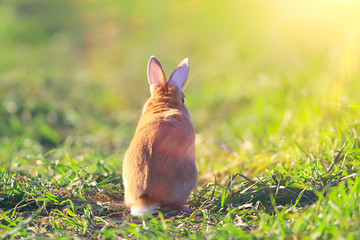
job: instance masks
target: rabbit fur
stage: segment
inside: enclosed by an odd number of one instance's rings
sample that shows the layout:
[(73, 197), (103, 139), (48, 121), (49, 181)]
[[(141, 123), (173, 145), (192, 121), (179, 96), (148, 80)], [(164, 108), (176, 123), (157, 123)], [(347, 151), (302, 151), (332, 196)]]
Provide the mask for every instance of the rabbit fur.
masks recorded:
[(197, 183), (197, 169), (195, 163), (195, 130), (191, 122), (189, 113), (183, 101), (184, 95), (182, 88), (186, 82), (189, 70), (189, 64), (188, 59), (184, 59), (173, 72), (168, 82), (166, 80), (165, 75), (160, 63), (155, 57), (151, 57), (148, 64), (148, 79), (150, 86), (151, 96), (145, 104), (134, 135), (129, 147), (126, 152), (123, 163), (123, 174), (125, 193), (125, 204), (131, 208), (131, 214), (137, 216), (142, 216), (159, 208), (170, 208), (180, 210), (186, 210), (184, 204)]

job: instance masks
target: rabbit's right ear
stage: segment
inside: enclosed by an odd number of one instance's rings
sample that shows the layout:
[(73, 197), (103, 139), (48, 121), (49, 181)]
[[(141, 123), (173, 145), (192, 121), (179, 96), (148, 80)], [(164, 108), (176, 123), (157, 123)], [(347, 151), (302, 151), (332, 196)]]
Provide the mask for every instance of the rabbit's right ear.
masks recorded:
[(147, 74), (149, 83), (151, 87), (155, 85), (156, 86), (165, 86), (166, 82), (166, 78), (164, 72), (160, 63), (154, 56), (151, 56), (148, 65)]
[(189, 72), (189, 59), (187, 58), (185, 58), (177, 67), (174, 71), (170, 77), (168, 82), (169, 82), (170, 85), (174, 85), (182, 89), (187, 79)]

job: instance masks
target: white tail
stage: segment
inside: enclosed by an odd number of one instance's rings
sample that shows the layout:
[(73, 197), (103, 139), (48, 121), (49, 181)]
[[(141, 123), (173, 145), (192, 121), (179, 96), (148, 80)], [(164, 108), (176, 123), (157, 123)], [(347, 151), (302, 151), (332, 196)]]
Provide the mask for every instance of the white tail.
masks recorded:
[(131, 209), (131, 214), (138, 217), (141, 217), (152, 212), (157, 209), (160, 205), (159, 203), (154, 203), (156, 204), (149, 205), (143, 206), (145, 205), (140, 205), (132, 206)]

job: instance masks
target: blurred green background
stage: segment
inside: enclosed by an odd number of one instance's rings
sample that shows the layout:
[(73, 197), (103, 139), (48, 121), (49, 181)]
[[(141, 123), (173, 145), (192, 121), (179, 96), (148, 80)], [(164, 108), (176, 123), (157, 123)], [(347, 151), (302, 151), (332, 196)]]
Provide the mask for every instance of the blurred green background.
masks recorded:
[[(360, 2), (347, 0), (287, 1), (283, 0), (219, 1), (159, 1), (125, 0), (118, 1), (80, 0), (44, 1), (36, 0), (18, 1), (0, 1), (0, 161), (2, 170), (31, 172), (45, 155), (57, 147), (88, 164), (103, 160), (120, 172), (122, 157), (131, 139), (144, 102), (150, 96), (146, 75), (146, 65), (150, 55), (155, 55), (161, 62), (168, 77), (180, 61), (186, 57), (190, 59), (189, 83), (185, 89), (186, 99), (197, 133), (197, 159), (201, 178), (208, 178), (213, 174), (242, 172), (251, 175), (264, 173), (274, 168), (275, 164), (294, 165), (302, 153), (320, 154), (342, 144), (344, 133), (351, 125), (359, 129), (360, 73)], [(330, 156), (323, 161), (332, 161)]]

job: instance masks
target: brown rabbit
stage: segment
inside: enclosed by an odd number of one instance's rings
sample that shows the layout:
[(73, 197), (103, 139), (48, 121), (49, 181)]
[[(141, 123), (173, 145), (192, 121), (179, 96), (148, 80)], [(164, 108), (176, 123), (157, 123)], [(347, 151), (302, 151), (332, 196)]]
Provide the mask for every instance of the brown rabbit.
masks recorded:
[(152, 56), (149, 61), (148, 66), (148, 79), (150, 86), (151, 96), (145, 104), (134, 136), (129, 147), (126, 152), (123, 164), (123, 175), (125, 191), (125, 201), (127, 206), (131, 207), (131, 214), (137, 216), (141, 216), (158, 208), (168, 208), (180, 210), (186, 210), (184, 204), (197, 183), (197, 169), (195, 163), (195, 130), (191, 122), (188, 110), (184, 104), (184, 95), (182, 88), (187, 79), (189, 68), (189, 64), (188, 59), (184, 59), (174, 71), (167, 82), (161, 65), (157, 59)]

